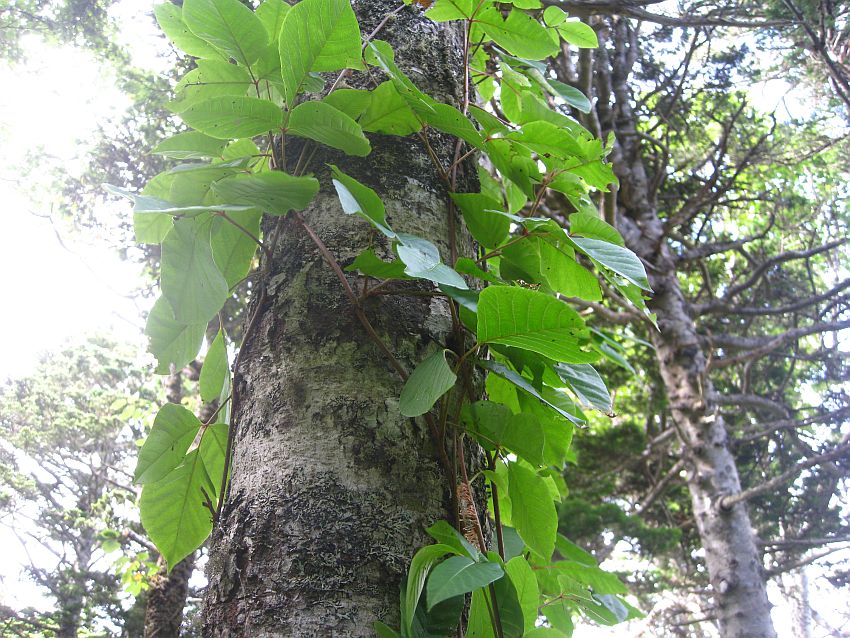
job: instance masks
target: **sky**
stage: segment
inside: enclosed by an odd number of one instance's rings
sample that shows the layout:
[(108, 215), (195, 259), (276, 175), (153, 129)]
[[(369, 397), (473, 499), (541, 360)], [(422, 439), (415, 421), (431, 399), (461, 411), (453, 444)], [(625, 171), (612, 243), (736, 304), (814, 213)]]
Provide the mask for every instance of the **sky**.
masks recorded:
[[(137, 267), (120, 259), (105, 236), (77, 233), (58, 218), (52, 176), (36, 173), (33, 154), (48, 154), (53, 164), (72, 174), (82, 169), (88, 144), (100, 125), (128, 109), (130, 102), (115, 86), (114, 71), (97, 63), (90, 54), (67, 47), (52, 47), (35, 38), (25, 41), (29, 60), (25, 66), (9, 67), (0, 62), (0, 124), (0, 262), (5, 294), (4, 312), (0, 312), (0, 380), (29, 373), (37, 364), (39, 353), (53, 350), (65, 341), (92, 332), (107, 332), (145, 347), (142, 333), (147, 303), (131, 299), (141, 276)], [(147, 13), (153, 3), (148, 0), (127, 0), (119, 4), (115, 13), (121, 26), (121, 38), (139, 66), (162, 70), (163, 61), (157, 55), (164, 45)], [(18, 579), (20, 564), (8, 557), (16, 552), (5, 552), (0, 561), (0, 601), (9, 604), (46, 604), (32, 587)], [(774, 83), (761, 88), (761, 106), (770, 108), (782, 102), (789, 87)], [(774, 614), (782, 638), (790, 638), (788, 609), (774, 588), (770, 596), (778, 605)], [(579, 626), (575, 638), (631, 635), (620, 628), (602, 629)], [(14, 535), (0, 524), (0, 547), (20, 546)], [(129, 215), (127, 207), (119, 206), (108, 214)], [(787, 99), (785, 108), (793, 109), (801, 103)]]

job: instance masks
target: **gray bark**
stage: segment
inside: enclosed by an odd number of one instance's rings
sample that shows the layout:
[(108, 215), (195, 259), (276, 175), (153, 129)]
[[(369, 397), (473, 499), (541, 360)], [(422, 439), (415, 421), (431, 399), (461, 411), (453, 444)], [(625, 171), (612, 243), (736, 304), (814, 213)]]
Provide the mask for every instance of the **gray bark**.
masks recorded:
[[(266, 297), (236, 373), (239, 401), (234, 409), (237, 427), (230, 489), (211, 548), (204, 616), (205, 636), (372, 636), (375, 619), (397, 626), (400, 583), (415, 550), (429, 542), (423, 529), (438, 519), (453, 519), (447, 482), (425, 422), (402, 417), (397, 408), (402, 381), (357, 319), (341, 286), (302, 227), (290, 216), (280, 220), (281, 232), (264, 282)], [(389, 257), (388, 249), (363, 220), (343, 214), (324, 164), (329, 160), (382, 195), (392, 227), (432, 239), (448, 261), (448, 213), (446, 192), (419, 140), (372, 136), (373, 152), (368, 158), (323, 157), (312, 163), (323, 189), (303, 216), (343, 267), (371, 243)], [(409, 7), (390, 19), (377, 37), (390, 41), (397, 50), (397, 60), (423, 90), (456, 101), (461, 92), (461, 35), (451, 26), (435, 24)], [(382, 296), (369, 298), (363, 309), (385, 344), (407, 371), (450, 337), (450, 310), (442, 298)], [(370, 0), (355, 5), (364, 35), (370, 33), (397, 4)], [(447, 165), (454, 151), (454, 143), (434, 137), (437, 151)], [(361, 282), (351, 274), (349, 281), (357, 291)]]
[(603, 133), (613, 129), (617, 138), (613, 161), (620, 184), (618, 203), (618, 222), (627, 244), (646, 264), (653, 292), (649, 307), (657, 314), (659, 330), (650, 332), (658, 363), (689, 469), (687, 482), (716, 605), (715, 613), (723, 638), (775, 638), (761, 560), (744, 502), (727, 509), (721, 507), (721, 498), (740, 492), (741, 488), (735, 461), (727, 445), (727, 430), (714, 398), (714, 390), (708, 374), (706, 359), (688, 303), (683, 294), (677, 276), (675, 259), (667, 243), (665, 231), (642, 159), (639, 139), (627, 81), (636, 55), (636, 36), (626, 19), (614, 19), (612, 23), (610, 50), (600, 52), (599, 82), (604, 84), (600, 93), (613, 95), (614, 109), (610, 112), (602, 108)]

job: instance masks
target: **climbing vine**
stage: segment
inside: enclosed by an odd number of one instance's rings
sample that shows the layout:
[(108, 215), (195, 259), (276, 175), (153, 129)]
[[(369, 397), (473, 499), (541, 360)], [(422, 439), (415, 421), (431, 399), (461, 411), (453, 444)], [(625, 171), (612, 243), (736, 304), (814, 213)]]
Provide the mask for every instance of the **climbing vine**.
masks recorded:
[[(395, 11), (422, 11), (435, 22), (458, 21), (463, 34), (464, 91), (461, 104), (445, 104), (421, 91), (397, 65), (391, 45), (379, 38), (383, 22), (364, 38), (349, 0), (303, 0), (293, 7), (279, 0), (264, 0), (254, 13), (237, 0), (185, 0), (182, 7), (166, 3), (155, 9), (160, 26), (176, 46), (195, 58), (194, 66), (176, 86), (172, 108), (190, 129), (161, 142), (152, 152), (183, 162), (153, 178), (139, 194), (109, 186), (110, 191), (132, 200), (137, 241), (161, 246), (161, 294), (149, 315), (146, 331), (161, 374), (198, 356), (207, 328), (243, 281), (257, 268), (242, 343), (249, 341), (266, 293), (263, 275), (275, 247), (276, 224), (261, 224), (264, 216), (292, 216), (334, 272), (360, 324), (404, 382), (399, 399), (400, 414), (425, 421), (448, 480), (455, 513), (453, 521), (437, 521), (427, 531), (437, 541), (414, 554), (402, 592), (399, 629), (376, 622), (379, 637), (455, 636), (468, 593), (471, 597), (466, 637), (570, 636), (575, 615), (610, 625), (638, 615), (622, 598), (625, 585), (557, 531), (556, 503), (567, 494), (562, 469), (572, 458), (572, 433), (586, 421), (584, 410), (613, 411), (608, 389), (592, 364), (603, 357), (627, 367), (617, 340), (590, 325), (568, 300), (601, 301), (603, 289), (644, 311), (648, 281), (641, 262), (627, 249), (618, 231), (600, 217), (593, 192), (605, 192), (616, 179), (605, 158), (610, 149), (569, 115), (571, 108), (587, 112), (591, 103), (576, 89), (550, 78), (545, 59), (558, 54), (563, 41), (574, 47), (597, 47), (595, 31), (552, 5), (543, 10), (540, 1), (440, 0), (428, 8), (399, 6)], [(241, 368), (222, 323), (207, 349), (199, 382), (202, 401), (218, 401), (219, 410), (205, 423), (181, 405), (163, 405), (140, 452), (134, 478), (142, 485), (141, 521), (170, 567), (199, 547), (213, 530), (225, 496), (235, 424), (230, 418), (241, 398), (229, 375)], [(344, 269), (302, 215), (320, 189), (313, 158), (323, 146), (367, 159), (372, 148), (366, 133), (417, 137), (424, 146), (446, 188), (450, 230), (449, 255), (442, 255), (433, 241), (390, 225), (380, 194), (332, 165), (328, 168), (343, 211), (370, 224), (394, 257), (387, 262), (369, 245)], [(430, 294), (449, 299), (454, 327), (451, 347), (438, 347), (409, 373), (377, 334), (362, 308), (365, 298), (379, 294), (408, 294), (395, 283), (410, 279), (428, 282)], [(430, 146), (433, 132), (455, 139), (454, 161), (446, 166)], [(472, 495), (475, 482), (487, 483), (490, 544)], [(477, 442), (487, 465), (468, 477), (464, 440)], [(477, 169), (480, 192), (460, 192), (458, 173), (464, 163)], [(474, 240), (474, 252), (462, 255), (453, 227), (459, 215)], [(345, 75), (368, 70), (373, 81), (369, 89), (346, 88)], [(554, 193), (571, 213), (561, 216), (545, 204)], [(358, 291), (346, 273), (359, 273), (369, 285)], [(486, 400), (478, 400), (482, 377)]]

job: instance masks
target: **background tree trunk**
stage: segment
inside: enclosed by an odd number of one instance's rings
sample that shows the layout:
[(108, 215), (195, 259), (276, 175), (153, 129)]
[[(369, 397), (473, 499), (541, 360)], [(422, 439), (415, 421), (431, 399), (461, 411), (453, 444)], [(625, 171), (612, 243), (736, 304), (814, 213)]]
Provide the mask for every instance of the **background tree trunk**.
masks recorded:
[(695, 324), (679, 284), (675, 259), (669, 248), (664, 223), (660, 218), (644, 166), (628, 80), (637, 55), (637, 35), (625, 18), (610, 20), (609, 42), (602, 41), (597, 76), (601, 95), (612, 97), (613, 110), (606, 99), (600, 112), (603, 134), (614, 131), (617, 141), (612, 162), (620, 182), (618, 202), (618, 224), (627, 244), (646, 264), (653, 292), (649, 307), (657, 316), (659, 330), (650, 333), (674, 420), (677, 426), (688, 468), (688, 486), (716, 603), (715, 612), (723, 638), (775, 638), (774, 632), (761, 561), (745, 504), (740, 502), (725, 510), (719, 505), (722, 497), (740, 492), (741, 488), (735, 460), (728, 447), (726, 427), (713, 398), (714, 390), (707, 373), (706, 356), (702, 349)]
[[(193, 552), (174, 567), (170, 574), (162, 567), (152, 580), (151, 586), (147, 593), (147, 600), (144, 624), (144, 638), (169, 638), (179, 636), (189, 587), (188, 583), (194, 570), (197, 552)], [(182, 399), (182, 371), (175, 371), (166, 380), (166, 397), (169, 402), (180, 404)], [(203, 422), (213, 414), (214, 408), (206, 404), (200, 417)]]
[[(401, 379), (358, 321), (340, 284), (301, 225), (291, 216), (278, 220), (281, 230), (266, 281), (266, 303), (258, 311), (257, 328), (245, 349), (235, 381), (240, 399), (235, 408), (236, 438), (231, 483), (220, 526), (213, 536), (204, 617), (206, 636), (372, 636), (375, 619), (397, 625), (400, 583), (415, 549), (429, 542), (423, 528), (442, 518), (453, 519), (445, 470), (439, 465), (429, 430), (422, 421), (401, 417), (398, 407)], [(380, 193), (393, 227), (432, 239), (448, 260), (448, 196), (419, 140), (372, 136), (373, 152), (363, 160), (329, 155), (312, 163), (323, 189), (303, 216), (343, 267), (370, 244), (387, 257), (390, 251), (361, 219), (343, 214), (324, 163), (331, 162)], [(454, 26), (434, 23), (408, 7), (389, 19), (378, 36), (394, 45), (398, 62), (425, 92), (456, 103), (461, 93), (462, 36)], [(363, 308), (378, 333), (407, 371), (446, 340), (451, 331), (450, 310), (442, 298), (389, 296), (371, 297)], [(355, 4), (363, 33), (369, 34), (397, 4), (372, 0)], [(432, 135), (432, 143), (446, 165), (454, 151), (453, 142)], [(286, 144), (290, 162), (294, 163), (292, 144)], [(358, 278), (349, 275), (349, 283), (358, 290)]]

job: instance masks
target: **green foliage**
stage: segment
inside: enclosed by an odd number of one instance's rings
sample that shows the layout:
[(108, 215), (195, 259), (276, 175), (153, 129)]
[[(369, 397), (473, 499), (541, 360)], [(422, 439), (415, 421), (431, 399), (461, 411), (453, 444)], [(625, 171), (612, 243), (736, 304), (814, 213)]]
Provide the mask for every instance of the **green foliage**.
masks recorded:
[[(587, 108), (587, 97), (547, 77), (546, 58), (559, 52), (561, 39), (578, 46), (596, 46), (592, 30), (549, 9), (541, 23), (538, 2), (517, 3), (506, 13), (491, 1), (439, 0), (427, 13), (436, 21), (460, 20), (471, 44), (465, 64), (497, 69), (488, 79), (496, 109), (442, 103), (421, 91), (396, 63), (392, 47), (381, 40), (364, 41), (348, 0), (304, 0), (293, 6), (266, 0), (254, 14), (236, 0), (187, 0), (182, 10), (158, 9), (158, 18), (172, 41), (199, 60), (179, 84), (174, 110), (191, 129), (160, 144), (154, 152), (176, 160), (201, 160), (160, 173), (142, 193), (118, 192), (134, 200), (136, 215), (157, 220), (155, 224), (137, 224), (138, 239), (162, 244), (161, 290), (146, 327), (160, 373), (196, 357), (205, 327), (253, 267), (257, 247), (270, 251), (260, 225), (261, 214), (280, 216), (307, 209), (321, 187), (335, 189), (342, 213), (358, 216), (374, 228), (377, 246), (356, 247), (361, 253), (346, 269), (381, 281), (398, 280), (446, 298), (454, 305), (461, 345), (436, 349), (409, 374), (398, 401), (401, 415), (439, 419), (438, 427), (474, 441), (487, 452), (491, 466), (472, 480), (490, 483), (493, 524), (499, 529), (499, 552), (489, 551), (442, 520), (428, 530), (439, 543), (421, 548), (413, 558), (402, 597), (400, 632), (376, 623), (378, 635), (407, 638), (450, 635), (458, 623), (467, 593), (472, 595), (468, 636), (541, 636), (537, 618), (556, 602), (564, 614), (552, 623), (562, 635), (576, 613), (610, 622), (626, 619), (623, 587), (615, 577), (560, 551), (556, 505), (567, 491), (560, 472), (569, 458), (574, 426), (587, 420), (579, 405), (609, 413), (612, 402), (604, 381), (590, 364), (605, 356), (627, 364), (619, 351), (562, 298), (601, 299), (601, 279), (643, 311), (648, 282), (640, 261), (627, 249), (617, 231), (596, 216), (590, 194), (615, 182), (604, 145), (567, 114), (569, 107)], [(433, 130), (455, 141), (459, 160), (476, 153), (488, 159), (493, 173), (480, 172), (482, 192), (455, 192), (454, 167), (435, 166), (447, 187), (446, 205), (452, 215), (458, 209), (478, 244), (474, 253), (445, 259), (438, 240), (391, 228), (380, 193), (330, 165), (331, 179), (322, 184), (310, 173), (315, 150), (324, 147), (367, 158), (372, 148), (367, 133), (404, 136), (416, 133), (426, 143)], [(203, 424), (166, 405), (141, 451), (137, 479), (145, 484), (140, 504), (145, 527), (171, 567), (201, 544), (210, 531), (219, 502), (228, 424), (225, 410), (216, 424)], [(200, 380), (203, 400), (228, 401), (227, 351), (222, 331), (210, 343)], [(369, 68), (375, 89), (333, 88), (319, 100), (328, 73)], [(565, 226), (538, 214), (548, 188), (563, 194), (577, 211)], [(473, 374), (486, 374), (487, 402), (467, 396)], [(386, 262), (375, 248), (397, 257)]]
[[(146, 557), (141, 554), (115, 574), (104, 554), (118, 547), (119, 533), (112, 530), (138, 529), (138, 524), (127, 515), (135, 496), (124, 471), (137, 453), (135, 442), (144, 430), (150, 404), (159, 400), (161, 395), (146, 382), (147, 373), (139, 363), (139, 354), (108, 338), (92, 337), (59, 347), (43, 357), (30, 375), (0, 385), (0, 514), (15, 521), (15, 531), (26, 538), (27, 551), (36, 559), (26, 567), (26, 578), (51, 600), (45, 611), (18, 615), (57, 629), (61, 626), (67, 635), (104, 635), (103, 617), (111, 619), (112, 626), (129, 627), (128, 613), (122, 607), (123, 590), (138, 593), (147, 583), (140, 575), (147, 571)], [(4, 621), (5, 632), (16, 624)], [(53, 636), (46, 631), (37, 635)]]

